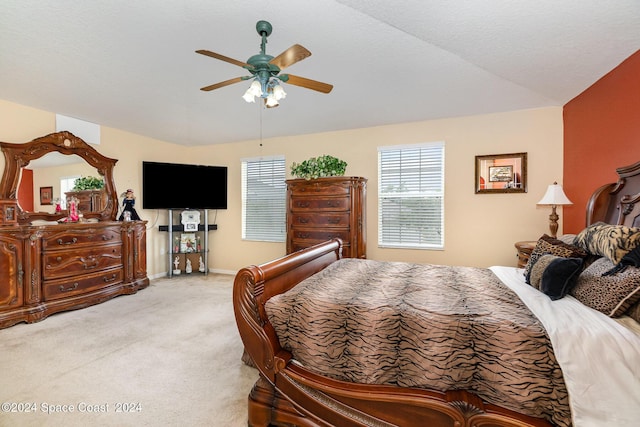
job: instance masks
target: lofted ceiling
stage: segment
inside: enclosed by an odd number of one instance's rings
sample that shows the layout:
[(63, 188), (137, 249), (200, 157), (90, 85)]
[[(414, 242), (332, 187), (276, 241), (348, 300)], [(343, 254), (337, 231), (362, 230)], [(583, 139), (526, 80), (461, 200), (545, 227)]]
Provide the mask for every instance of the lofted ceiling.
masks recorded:
[[(640, 46), (640, 0), (559, 0), (412, 0), (392, 2), (388, 0), (238, 0), (234, 1), (198, 0), (2, 0), (0, 7), (0, 99), (187, 146), (214, 144), (479, 114), (564, 105), (636, 51)], [(258, 104), (247, 104), (241, 97), (248, 86), (246, 81), (209, 92), (198, 90), (204, 86), (247, 74), (243, 68), (195, 53), (199, 49), (210, 50), (243, 62), (260, 51), (260, 39), (254, 27), (258, 20), (267, 20), (274, 26), (266, 48), (273, 57), (297, 42), (312, 52), (310, 57), (288, 68), (286, 72), (335, 85), (330, 95), (286, 84), (287, 96), (278, 108), (264, 109)]]

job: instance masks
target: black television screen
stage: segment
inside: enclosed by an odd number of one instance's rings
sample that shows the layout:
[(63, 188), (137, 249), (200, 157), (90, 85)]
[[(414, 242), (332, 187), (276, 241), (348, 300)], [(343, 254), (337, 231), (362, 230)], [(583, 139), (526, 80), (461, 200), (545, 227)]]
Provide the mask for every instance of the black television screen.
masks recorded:
[(142, 161), (142, 209), (227, 209), (227, 167), (152, 162)]

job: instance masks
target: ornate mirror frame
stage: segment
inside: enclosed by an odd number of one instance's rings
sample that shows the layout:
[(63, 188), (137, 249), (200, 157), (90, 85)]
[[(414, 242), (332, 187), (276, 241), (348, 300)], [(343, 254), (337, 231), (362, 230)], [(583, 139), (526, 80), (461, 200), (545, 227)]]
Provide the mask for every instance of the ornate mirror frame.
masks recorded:
[[(54, 133), (35, 139), (30, 142), (19, 144), (0, 142), (0, 146), (5, 158), (5, 167), (0, 185), (0, 199), (11, 200), (17, 200), (17, 191), (22, 168), (27, 166), (30, 162), (52, 152), (56, 152), (66, 155), (76, 155), (82, 158), (90, 165), (94, 167), (104, 180), (107, 199), (105, 207), (102, 211), (83, 213), (85, 218), (96, 218), (102, 221), (112, 221), (116, 219), (118, 208), (116, 191), (113, 176), (113, 168), (118, 160), (106, 157), (102, 155), (84, 141), (67, 131)], [(25, 212), (18, 206), (17, 222), (21, 224), (27, 224), (35, 220), (57, 220), (66, 216), (66, 212), (50, 214), (41, 212)]]
[(527, 193), (527, 152), (516, 153), (493, 155), (484, 155), (476, 156), (475, 175), (475, 194), (481, 194), (504, 193)]

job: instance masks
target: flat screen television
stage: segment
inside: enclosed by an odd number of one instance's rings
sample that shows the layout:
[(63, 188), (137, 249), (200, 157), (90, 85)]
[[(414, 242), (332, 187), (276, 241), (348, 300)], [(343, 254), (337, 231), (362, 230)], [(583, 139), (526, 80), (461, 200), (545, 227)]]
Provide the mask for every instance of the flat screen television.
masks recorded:
[(143, 161), (142, 166), (142, 209), (227, 209), (227, 167), (153, 162)]

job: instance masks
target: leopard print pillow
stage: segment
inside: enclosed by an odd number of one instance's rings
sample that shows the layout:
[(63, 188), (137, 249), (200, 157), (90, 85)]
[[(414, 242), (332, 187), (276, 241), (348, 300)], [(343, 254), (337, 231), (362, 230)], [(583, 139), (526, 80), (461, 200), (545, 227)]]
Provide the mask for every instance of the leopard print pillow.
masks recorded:
[(582, 303), (611, 317), (618, 317), (625, 313), (631, 306), (640, 300), (640, 268), (634, 267), (628, 267), (624, 271), (608, 276), (602, 276), (602, 274), (612, 269), (614, 265), (608, 258), (602, 257), (595, 261), (580, 274), (576, 285), (570, 293)]
[(640, 228), (630, 227), (619, 225), (606, 224), (602, 222), (598, 222), (589, 226), (580, 232), (575, 239), (574, 244), (580, 247), (589, 253), (606, 257), (617, 265), (626, 254), (640, 244)]
[(640, 323), (640, 301), (638, 301), (632, 306), (628, 310), (626, 314), (632, 318), (636, 321)]
[(568, 244), (544, 234), (536, 243), (536, 245), (531, 254), (528, 262), (525, 268), (524, 274), (526, 283), (531, 285), (530, 278), (531, 270), (541, 256), (548, 254), (566, 258), (584, 258), (588, 255), (582, 248)]

